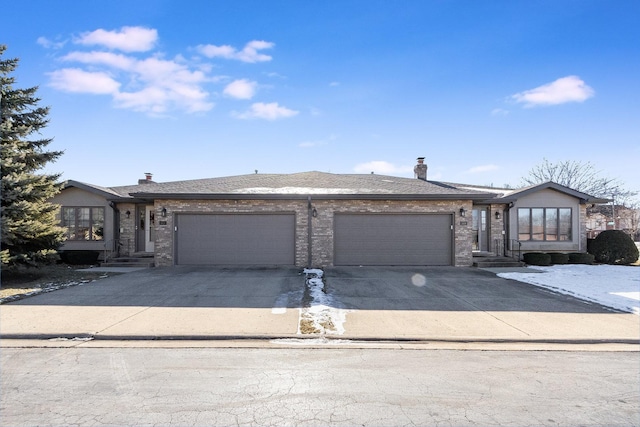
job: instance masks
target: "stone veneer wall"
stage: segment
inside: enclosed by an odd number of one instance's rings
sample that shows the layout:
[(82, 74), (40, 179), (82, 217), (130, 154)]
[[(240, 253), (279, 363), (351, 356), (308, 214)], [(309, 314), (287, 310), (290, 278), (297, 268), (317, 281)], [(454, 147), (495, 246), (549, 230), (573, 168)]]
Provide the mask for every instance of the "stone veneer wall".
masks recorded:
[[(408, 213), (441, 213), (452, 214), (454, 219), (454, 265), (459, 266), (468, 266), (472, 265), (471, 234), (471, 216), (461, 218), (458, 211), (462, 206), (467, 212), (471, 213), (472, 205), (470, 201), (449, 200), (437, 201), (395, 201), (373, 200), (311, 200), (317, 211), (317, 217), (312, 218), (312, 257), (311, 266), (316, 267), (324, 267), (333, 265), (333, 212)], [(241, 213), (264, 212), (294, 212), (296, 216), (295, 245), (295, 266), (304, 267), (308, 265), (308, 204), (307, 200), (155, 200), (156, 219), (155, 261), (157, 266), (173, 266), (174, 234), (174, 217), (176, 213)], [(167, 211), (167, 218), (161, 218), (159, 212), (164, 207)]]
[[(118, 203), (118, 209), (120, 212), (120, 233), (121, 255), (128, 255), (135, 252), (135, 237), (136, 215), (136, 205), (132, 203)], [(125, 213), (128, 209), (131, 213), (129, 218), (127, 218)]]
[(579, 225), (579, 245), (580, 251), (586, 252), (587, 250), (587, 207), (584, 203), (579, 206), (579, 215), (580, 215), (578, 223)]

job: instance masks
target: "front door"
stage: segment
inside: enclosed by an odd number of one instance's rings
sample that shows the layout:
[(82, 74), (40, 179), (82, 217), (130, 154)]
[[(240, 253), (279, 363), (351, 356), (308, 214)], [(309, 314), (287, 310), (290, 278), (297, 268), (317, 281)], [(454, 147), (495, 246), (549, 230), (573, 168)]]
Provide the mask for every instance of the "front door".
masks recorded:
[(472, 239), (473, 237), (472, 248), (473, 251), (482, 251), (484, 252), (488, 251), (488, 235), (487, 212), (487, 208), (474, 208), (472, 211)]
[(154, 252), (155, 230), (155, 213), (153, 205), (138, 205), (137, 209), (136, 240), (136, 251), (141, 252)]

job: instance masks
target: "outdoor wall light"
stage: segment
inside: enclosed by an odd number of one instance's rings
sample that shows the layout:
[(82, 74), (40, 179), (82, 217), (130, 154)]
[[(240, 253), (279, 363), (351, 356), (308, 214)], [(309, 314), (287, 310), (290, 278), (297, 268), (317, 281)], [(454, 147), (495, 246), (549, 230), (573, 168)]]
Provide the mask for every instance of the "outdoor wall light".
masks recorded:
[(501, 215), (499, 211), (497, 211), (496, 210), (495, 215), (496, 220), (497, 220), (501, 219)]
[(459, 210), (460, 215), (461, 217), (465, 217), (466, 215), (466, 211), (462, 206)]
[(166, 207), (165, 209), (164, 206), (161, 210), (161, 215), (162, 217), (166, 217), (167, 213)]
[(131, 213), (130, 210), (128, 210), (125, 212), (126, 218), (130, 218)]

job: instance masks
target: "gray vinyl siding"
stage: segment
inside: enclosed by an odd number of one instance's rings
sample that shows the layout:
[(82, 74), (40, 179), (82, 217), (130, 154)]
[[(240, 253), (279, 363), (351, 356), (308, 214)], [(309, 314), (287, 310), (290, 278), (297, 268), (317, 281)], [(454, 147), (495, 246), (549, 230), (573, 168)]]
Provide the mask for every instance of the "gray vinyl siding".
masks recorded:
[(59, 220), (61, 220), (62, 207), (91, 208), (104, 208), (104, 215), (103, 240), (66, 240), (59, 249), (60, 251), (69, 250), (88, 250), (99, 251), (102, 253), (106, 250), (110, 252), (113, 250), (115, 234), (114, 225), (114, 211), (104, 197), (78, 188), (68, 188), (54, 196), (51, 201), (54, 204), (60, 205), (56, 213)]
[(518, 209), (522, 208), (529, 209), (560, 208), (567, 208), (571, 209), (572, 215), (571, 225), (572, 235), (571, 240), (543, 241), (545, 240), (522, 240), (520, 249), (523, 251), (581, 251), (586, 249), (586, 239), (584, 231), (583, 222), (580, 220), (583, 215), (584, 206), (581, 206), (576, 198), (551, 189), (545, 189), (521, 198), (514, 203), (510, 210), (511, 215), (510, 228), (510, 236), (513, 241), (509, 242), (511, 250), (516, 248), (515, 239), (518, 239), (519, 228), (518, 227)]
[(453, 259), (452, 240), (453, 236), (451, 215), (434, 214), (355, 214), (336, 213), (334, 217), (334, 265), (427, 265), (431, 266), (442, 265), (452, 265)]

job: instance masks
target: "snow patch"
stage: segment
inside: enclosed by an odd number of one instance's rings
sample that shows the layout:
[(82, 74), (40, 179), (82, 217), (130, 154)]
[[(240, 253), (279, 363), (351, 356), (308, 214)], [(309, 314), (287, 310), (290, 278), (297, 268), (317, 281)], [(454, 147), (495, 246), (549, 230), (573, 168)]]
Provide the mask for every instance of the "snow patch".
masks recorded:
[(640, 315), (640, 268), (633, 266), (595, 265), (557, 265), (548, 267), (529, 267), (532, 273), (498, 273), (499, 277), (516, 280), (545, 288), (619, 310)]
[(305, 269), (303, 272), (305, 275), (306, 290), (308, 294), (308, 299), (300, 310), (298, 334), (321, 334), (342, 335), (345, 331), (344, 325), (346, 321), (346, 315), (349, 311), (339, 307), (339, 303), (330, 293), (326, 292), (325, 285), (323, 279), (323, 271), (319, 269)]

